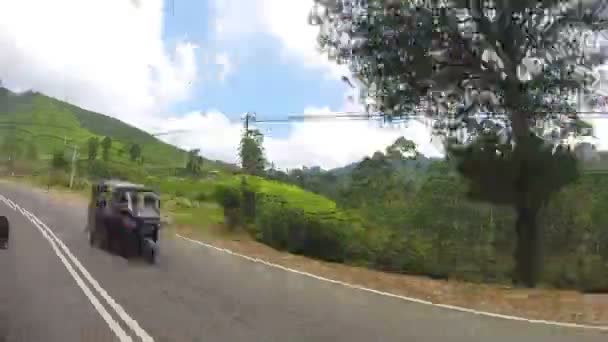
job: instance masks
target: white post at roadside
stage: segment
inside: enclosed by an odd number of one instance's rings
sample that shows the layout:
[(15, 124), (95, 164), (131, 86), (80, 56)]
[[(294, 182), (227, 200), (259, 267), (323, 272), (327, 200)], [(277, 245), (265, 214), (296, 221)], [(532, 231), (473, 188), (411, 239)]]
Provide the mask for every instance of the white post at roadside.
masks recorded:
[(78, 148), (77, 146), (73, 146), (72, 165), (71, 169), (70, 182), (69, 187), (72, 188), (76, 169), (76, 160), (78, 152)]

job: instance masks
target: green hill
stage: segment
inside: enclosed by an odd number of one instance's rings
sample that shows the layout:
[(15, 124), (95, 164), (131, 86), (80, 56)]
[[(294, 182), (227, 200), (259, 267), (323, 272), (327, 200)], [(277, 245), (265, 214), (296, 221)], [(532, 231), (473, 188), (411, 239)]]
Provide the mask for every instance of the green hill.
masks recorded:
[[(161, 141), (152, 135), (112, 117), (86, 110), (36, 92), (28, 92), (21, 94), (16, 94), (4, 88), (0, 88), (0, 141), (4, 144), (13, 140), (19, 156), (23, 157), (28, 149), (35, 148), (40, 160), (48, 160), (56, 150), (70, 150), (65, 153), (72, 153), (67, 145), (75, 145), (79, 147), (81, 160), (87, 157), (87, 142), (90, 137), (97, 137), (101, 140), (106, 136), (112, 137), (112, 147), (110, 153), (110, 162), (118, 165), (131, 164), (128, 151), (133, 144), (141, 146), (143, 162), (140, 166), (147, 170), (168, 170), (184, 167), (187, 157), (187, 152), (179, 148)], [(208, 169), (229, 170), (231, 165), (214, 161), (204, 160), (203, 167)], [(7, 158), (5, 153), (2, 159)]]

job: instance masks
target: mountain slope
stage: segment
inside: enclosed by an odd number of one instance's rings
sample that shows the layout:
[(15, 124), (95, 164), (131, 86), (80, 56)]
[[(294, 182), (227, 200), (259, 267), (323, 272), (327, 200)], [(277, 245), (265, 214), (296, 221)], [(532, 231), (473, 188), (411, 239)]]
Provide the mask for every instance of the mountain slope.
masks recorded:
[(96, 113), (79, 108), (70, 104), (63, 103), (66, 108), (71, 111), (79, 122), (81, 128), (88, 130), (94, 134), (101, 136), (110, 136), (114, 139), (120, 141), (138, 144), (154, 153), (148, 153), (148, 157), (160, 163), (165, 162), (171, 162), (171, 164), (178, 164), (183, 162), (185, 157), (185, 151), (174, 146), (161, 141), (155, 137), (148, 133), (135, 127), (129, 125), (117, 119), (102, 114)]
[[(8, 140), (14, 140), (17, 145), (18, 154), (22, 154), (33, 144), (41, 159), (49, 159), (52, 153), (58, 150), (66, 150), (66, 144), (71, 144), (79, 147), (81, 159), (86, 157), (88, 147), (87, 142), (90, 137), (97, 137), (101, 140), (106, 136), (112, 137), (112, 146), (110, 154), (110, 161), (120, 164), (130, 163), (128, 151), (132, 144), (138, 144), (142, 150), (143, 164), (144, 168), (176, 168), (184, 166), (187, 156), (187, 152), (179, 148), (161, 141), (148, 133), (109, 116), (82, 109), (78, 107), (36, 92), (28, 92), (21, 94), (16, 94), (4, 88), (0, 88), (0, 143), (4, 143)], [(227, 169), (229, 165), (206, 160), (203, 164), (205, 168)], [(97, 155), (101, 156), (101, 150)]]

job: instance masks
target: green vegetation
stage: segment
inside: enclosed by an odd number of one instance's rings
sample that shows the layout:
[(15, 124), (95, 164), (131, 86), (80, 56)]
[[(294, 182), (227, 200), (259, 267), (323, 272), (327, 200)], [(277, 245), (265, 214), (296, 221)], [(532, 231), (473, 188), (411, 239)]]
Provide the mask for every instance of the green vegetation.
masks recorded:
[[(82, 154), (78, 161), (74, 189), (87, 192), (92, 179), (103, 177), (124, 178), (154, 186), (162, 195), (163, 211), (170, 213), (175, 224), (196, 227), (204, 232), (223, 225), (233, 229), (241, 227), (257, 240), (274, 248), (325, 260), (363, 266), (390, 272), (427, 275), (432, 277), (487, 282), (511, 283), (513, 276), (514, 262), (511, 254), (516, 245), (516, 235), (512, 228), (517, 220), (517, 214), (507, 206), (473, 202), (469, 198), (470, 182), (458, 169), (459, 163), (428, 159), (415, 153), (414, 144), (402, 138), (386, 149), (344, 168), (326, 171), (319, 168), (308, 168), (286, 172), (252, 167), (247, 174), (234, 174), (234, 170), (198, 157), (198, 151), (185, 152), (177, 149), (160, 164), (155, 164), (148, 145), (141, 144), (142, 165), (139, 158), (133, 158), (135, 142), (121, 139), (107, 130), (101, 136), (85, 128), (72, 112), (56, 109), (72, 107), (39, 95), (27, 94), (1, 103), (24, 116), (19, 116), (21, 126), (40, 135), (60, 136), (64, 126), (72, 128), (65, 131), (66, 141), (80, 141)], [(538, 224), (542, 231), (543, 269), (539, 271), (540, 283), (548, 286), (587, 289), (608, 288), (608, 214), (608, 174), (588, 173), (555, 193), (540, 209)], [(61, 139), (51, 138), (41, 141), (21, 130), (19, 125), (4, 125), (4, 147), (14, 158), (2, 160), (4, 169), (22, 171), (44, 186), (66, 186), (70, 180), (71, 147)], [(48, 107), (56, 127), (37, 125), (43, 118), (27, 111), (37, 109), (23, 97)], [(103, 160), (103, 139), (111, 140), (107, 161)], [(264, 160), (263, 149), (250, 145), (258, 154), (254, 160)], [(17, 119), (13, 114), (1, 112), (0, 116)], [(606, 165), (607, 157), (593, 163)], [(206, 172), (216, 166), (217, 173)], [(251, 140), (261, 145), (261, 138)]]
[(263, 174), (266, 167), (266, 161), (264, 156), (263, 139), (263, 135), (257, 130), (247, 130), (242, 136), (239, 147), (239, 154), (243, 170), (251, 175), (259, 175)]
[[(343, 249), (338, 249), (350, 257), (339, 260), (392, 272), (429, 275), (437, 278), (462, 279), (471, 281), (512, 283), (514, 265), (512, 253), (515, 248), (516, 237), (512, 227), (517, 220), (516, 212), (507, 206), (492, 205), (471, 201), (468, 196), (469, 188), (467, 180), (461, 176), (454, 166), (442, 160), (427, 160), (423, 157), (417, 157), (425, 167), (417, 169), (413, 163), (389, 165), (386, 154), (377, 151), (373, 157), (364, 159), (349, 171), (291, 170), (284, 181), (294, 183), (309, 189), (322, 188), (330, 189), (336, 183), (340, 184), (337, 191), (330, 190), (326, 193), (335, 200), (335, 207), (340, 213), (357, 212), (358, 218), (348, 217), (348, 223), (340, 228), (353, 234), (340, 236)], [(565, 187), (551, 198), (541, 210), (539, 216), (539, 227), (542, 231), (543, 267), (539, 272), (539, 281), (541, 285), (580, 289), (608, 289), (608, 216), (604, 213), (608, 205), (608, 173), (584, 173), (579, 180)], [(274, 229), (282, 233), (287, 228), (279, 226)], [(289, 224), (294, 228), (298, 224), (289, 220)], [(337, 258), (315, 255), (331, 260)], [(275, 227), (269, 222), (263, 226)], [(304, 254), (313, 255), (309, 250)]]
[[(446, 142), (448, 157), (456, 159), (457, 169), (467, 182), (469, 199), (512, 207), (517, 215), (514, 226), (516, 246), (514, 251), (515, 269), (513, 279), (517, 284), (532, 288), (538, 283), (542, 262), (542, 234), (539, 223), (542, 208), (548, 204), (552, 197), (578, 178), (576, 161), (572, 154), (561, 149), (554, 153), (544, 139), (533, 134), (535, 125), (553, 121), (554, 112), (575, 112), (572, 96), (578, 92), (580, 102), (583, 89), (588, 93), (595, 91), (588, 86), (595, 81), (590, 71), (604, 62), (603, 54), (590, 51), (587, 44), (581, 43), (581, 36), (596, 33), (607, 28), (602, 16), (603, 4), (599, 0), (561, 6), (563, 2), (555, 0), (543, 1), (531, 6), (525, 1), (496, 2), (491, 9), (481, 1), (455, 1), (448, 6), (438, 6), (437, 2), (347, 0), (338, 2), (315, 0), (309, 18), (312, 25), (320, 26), (318, 41), (330, 60), (346, 65), (361, 84), (362, 94), (375, 100), (377, 109), (389, 119), (413, 112), (423, 102), (429, 102), (434, 108), (432, 116), (438, 120), (438, 131), (449, 137)], [(503, 130), (496, 124), (486, 127), (472, 124), (472, 115), (482, 113), (504, 113)], [(465, 137), (459, 140), (449, 134), (464, 124), (475, 141), (472, 145)], [(575, 134), (581, 130), (580, 121), (567, 123), (562, 121), (563, 126)], [(460, 124), (453, 125), (454, 118), (461, 120)]]

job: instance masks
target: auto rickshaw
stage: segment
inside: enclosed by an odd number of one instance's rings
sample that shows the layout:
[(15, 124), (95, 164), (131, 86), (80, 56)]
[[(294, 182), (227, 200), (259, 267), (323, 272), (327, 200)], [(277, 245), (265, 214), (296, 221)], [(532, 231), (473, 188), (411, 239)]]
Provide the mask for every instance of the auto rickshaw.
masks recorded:
[(158, 194), (150, 188), (137, 184), (115, 180), (103, 180), (93, 185), (91, 193), (91, 200), (89, 204), (87, 229), (90, 246), (96, 246), (109, 250), (119, 251), (120, 255), (128, 259), (132, 255), (142, 256), (150, 263), (156, 263), (158, 247), (160, 223), (160, 200)]

